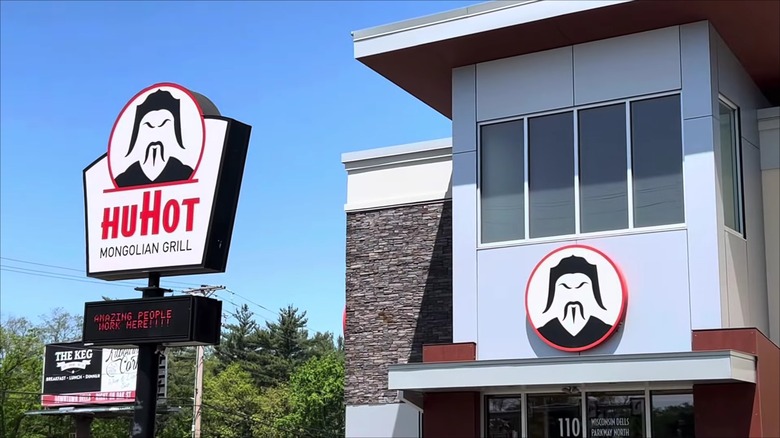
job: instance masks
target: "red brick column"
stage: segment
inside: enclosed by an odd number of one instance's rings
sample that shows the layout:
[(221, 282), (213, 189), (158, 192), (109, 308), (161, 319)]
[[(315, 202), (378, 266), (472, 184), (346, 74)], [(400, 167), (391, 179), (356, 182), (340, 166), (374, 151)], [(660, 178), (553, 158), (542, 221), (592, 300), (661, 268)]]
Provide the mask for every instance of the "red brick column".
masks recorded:
[(757, 363), (757, 384), (738, 383), (724, 384), (698, 384), (693, 387), (696, 435), (705, 438), (761, 437), (772, 438), (780, 436), (780, 349), (757, 329), (740, 329), (705, 330), (693, 332), (693, 351), (720, 350), (735, 350), (755, 355)]
[[(478, 437), (480, 429), (480, 416), (481, 400), (479, 392), (434, 392), (424, 394), (423, 435), (426, 438)], [(475, 361), (476, 357), (476, 344), (472, 343), (428, 345), (423, 346), (423, 363)]]

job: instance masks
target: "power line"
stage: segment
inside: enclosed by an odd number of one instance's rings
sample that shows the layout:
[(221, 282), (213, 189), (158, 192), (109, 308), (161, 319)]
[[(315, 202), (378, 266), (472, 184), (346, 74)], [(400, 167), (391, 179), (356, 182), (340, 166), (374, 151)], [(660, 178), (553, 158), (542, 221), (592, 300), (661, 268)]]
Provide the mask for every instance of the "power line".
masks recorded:
[(12, 269), (5, 267), (0, 267), (0, 270), (8, 272), (18, 273), (23, 274), (40, 277), (52, 278), (56, 279), (73, 281), (113, 286), (118, 287), (128, 287), (133, 288), (138, 286), (133, 285), (112, 283), (110, 282), (103, 282), (71, 277), (64, 277), (57, 274), (49, 274), (30, 272), (19, 270)]
[(0, 257), (0, 259), (21, 263), (53, 268), (72, 271), (79, 272), (83, 272), (85, 270), (66, 267), (35, 262), (18, 259), (5, 257)]
[[(78, 269), (70, 267), (35, 262), (27, 260), (5, 257), (0, 257), (0, 259), (14, 262), (45, 267), (83, 273), (85, 272), (85, 269)], [(200, 286), (194, 283), (174, 281), (167, 281), (167, 283), (184, 285), (187, 286)], [(65, 275), (67, 274), (52, 273), (59, 275)], [(26, 269), (28, 268), (18, 267), (20, 269)], [(9, 267), (18, 268), (13, 266)]]
[(254, 305), (264, 310), (269, 312), (275, 316), (279, 316), (279, 312), (277, 312), (273, 311), (268, 308), (253, 301), (237, 293), (230, 289), (224, 289), (228, 292), (235, 296), (243, 299), (249, 303)]
[[(39, 270), (15, 266), (3, 264), (0, 264), (0, 267), (12, 269), (25, 271), (33, 273), (39, 273), (49, 275), (53, 275), (60, 276), (64, 278), (70, 278), (82, 280), (94, 281), (98, 283), (105, 284), (101, 281), (100, 281), (71, 274), (60, 273), (44, 270)], [(139, 285), (124, 281), (114, 281), (109, 283), (112, 284), (126, 285), (132, 287), (136, 287)]]

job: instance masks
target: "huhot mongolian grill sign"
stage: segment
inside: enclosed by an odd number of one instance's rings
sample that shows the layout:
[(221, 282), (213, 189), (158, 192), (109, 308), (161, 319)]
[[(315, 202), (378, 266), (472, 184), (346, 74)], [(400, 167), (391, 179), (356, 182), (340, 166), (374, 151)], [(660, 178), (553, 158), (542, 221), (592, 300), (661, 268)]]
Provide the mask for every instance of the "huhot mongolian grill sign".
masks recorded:
[(211, 101), (176, 84), (162, 83), (145, 89), (132, 98), (119, 114), (111, 132), (106, 153), (84, 170), (87, 258), (87, 276), (110, 280), (148, 277), (149, 272), (157, 272), (163, 276), (221, 272), (225, 270), (251, 128), (235, 120), (221, 116)]
[(210, 345), (219, 344), (221, 309), (221, 301), (204, 297), (190, 296), (170, 297), (91, 302), (85, 304), (83, 342), (93, 345), (136, 345), (150, 343), (181, 346), (186, 345)]
[[(137, 360), (138, 348), (99, 348), (87, 347), (83, 342), (68, 343), (50, 344), (45, 346), (41, 403), (45, 407), (133, 403), (135, 396), (136, 380), (138, 365)], [(164, 356), (161, 356), (158, 397), (165, 397), (166, 371)]]

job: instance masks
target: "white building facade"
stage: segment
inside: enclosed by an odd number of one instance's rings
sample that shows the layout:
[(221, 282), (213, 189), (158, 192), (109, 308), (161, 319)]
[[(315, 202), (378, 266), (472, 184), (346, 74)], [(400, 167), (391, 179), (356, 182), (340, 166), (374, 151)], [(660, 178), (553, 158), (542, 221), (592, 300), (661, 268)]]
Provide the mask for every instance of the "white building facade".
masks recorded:
[(489, 437), (682, 436), (780, 436), (780, 348), (780, 20), (780, 2), (523, 1), (496, 2), (354, 33), (356, 58), (453, 120), (453, 138), (343, 155), (348, 175), (347, 286), (347, 436), (485, 436)]

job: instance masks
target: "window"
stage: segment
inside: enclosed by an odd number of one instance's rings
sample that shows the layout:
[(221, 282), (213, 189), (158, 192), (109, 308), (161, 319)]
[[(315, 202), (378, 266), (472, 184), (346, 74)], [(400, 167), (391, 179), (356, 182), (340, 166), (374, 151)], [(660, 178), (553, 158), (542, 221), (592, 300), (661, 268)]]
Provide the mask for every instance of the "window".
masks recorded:
[(528, 395), (528, 436), (533, 437), (565, 438), (585, 436), (585, 429), (582, 424), (582, 397), (578, 395)]
[(682, 155), (681, 112), (679, 95), (632, 102), (631, 107), (633, 193), (634, 203), (634, 224), (639, 227), (679, 223), (683, 222), (684, 216), (682, 173)]
[(693, 395), (690, 393), (665, 393), (653, 391), (651, 397), (652, 419), (652, 433), (654, 437), (695, 438)]
[(523, 146), (524, 134), (523, 120), (510, 122), (488, 125), (481, 127), (481, 194), (482, 238), (483, 242), (491, 242), (524, 239), (524, 150)]
[(579, 111), (579, 122), (580, 206), (581, 232), (589, 232), (624, 229), (628, 227), (628, 209), (626, 127), (626, 116), (625, 103)]
[(645, 396), (643, 392), (636, 393), (586, 393), (588, 406), (587, 405), (588, 437), (620, 437), (643, 438), (645, 434)]
[(488, 438), (518, 438), (522, 436), (522, 418), (521, 399), (518, 395), (511, 397), (487, 397), (486, 425)]
[(482, 124), (480, 128), (480, 242), (487, 243), (514, 241), (678, 224), (684, 223), (682, 164), (683, 160), (680, 97), (676, 94), (573, 109), (552, 114), (532, 115), (516, 120)]
[(737, 110), (722, 100), (719, 105), (719, 116), (720, 155), (721, 159), (720, 174), (725, 226), (738, 233), (743, 234), (743, 228), (740, 147), (737, 117)]
[[(485, 396), (484, 426), (486, 438), (518, 438), (523, 436), (523, 426), (528, 437), (566, 438), (573, 437), (620, 437), (645, 438), (652, 429), (652, 437), (671, 438), (695, 438), (693, 396), (691, 392), (682, 390), (647, 391), (640, 389), (631, 391), (540, 394), (518, 394), (494, 396)], [(527, 409), (523, 413), (523, 401)]]
[(574, 197), (574, 164), (572, 112), (528, 119), (529, 149), (530, 237), (542, 237), (571, 234), (575, 232)]

